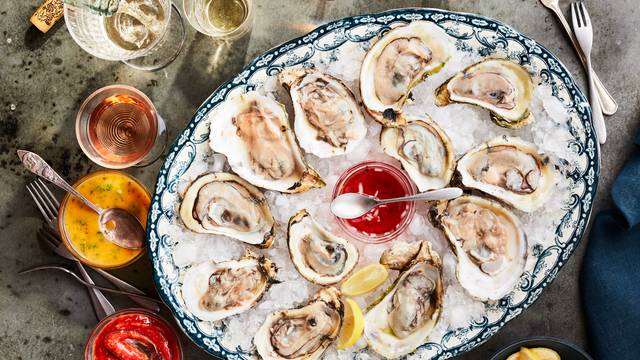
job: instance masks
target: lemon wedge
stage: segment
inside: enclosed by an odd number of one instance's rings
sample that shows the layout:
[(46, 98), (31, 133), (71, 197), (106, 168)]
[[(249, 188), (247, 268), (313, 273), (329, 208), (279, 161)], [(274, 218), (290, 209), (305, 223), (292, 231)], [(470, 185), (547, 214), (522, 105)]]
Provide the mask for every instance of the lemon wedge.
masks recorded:
[(525, 347), (520, 348), (519, 356), (518, 360), (541, 360), (541, 358), (533, 351), (532, 350)]
[(388, 278), (388, 272), (386, 266), (379, 264), (372, 264), (362, 268), (352, 275), (342, 284), (341, 289), (342, 294), (346, 296), (355, 296), (367, 293), (373, 290), (382, 284)]
[(519, 352), (513, 354), (508, 357), (507, 360), (561, 360), (559, 354), (555, 351), (544, 347), (532, 348), (531, 349), (524, 347), (522, 347)]
[(342, 325), (336, 347), (339, 350), (348, 348), (354, 345), (362, 335), (364, 327), (364, 318), (360, 307), (354, 300), (347, 298), (344, 300), (345, 306), (345, 312)]
[(539, 348), (532, 348), (531, 351), (537, 355), (540, 360), (561, 360), (560, 356), (559, 355), (556, 351), (546, 348), (542, 347), (537, 347)]
[(506, 359), (508, 360), (520, 360), (520, 353), (518, 352), (516, 353), (515, 353), (511, 355)]

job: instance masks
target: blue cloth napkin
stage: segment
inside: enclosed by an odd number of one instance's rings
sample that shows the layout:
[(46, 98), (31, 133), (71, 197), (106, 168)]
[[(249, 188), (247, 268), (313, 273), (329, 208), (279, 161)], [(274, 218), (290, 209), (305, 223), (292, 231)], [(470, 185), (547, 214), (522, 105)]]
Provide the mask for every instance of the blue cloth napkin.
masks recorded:
[(614, 209), (602, 211), (595, 217), (581, 272), (581, 288), (584, 310), (587, 322), (590, 349), (596, 360), (632, 360), (640, 359), (640, 183), (640, 132), (637, 132), (635, 141), (636, 147), (631, 158), (618, 176), (613, 185), (611, 193), (614, 204)]

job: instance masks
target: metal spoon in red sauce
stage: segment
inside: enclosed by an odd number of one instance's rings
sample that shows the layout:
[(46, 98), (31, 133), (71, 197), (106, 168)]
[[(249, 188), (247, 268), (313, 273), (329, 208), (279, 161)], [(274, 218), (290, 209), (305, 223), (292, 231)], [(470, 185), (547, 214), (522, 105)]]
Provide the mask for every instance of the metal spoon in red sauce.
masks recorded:
[[(416, 193), (416, 188), (406, 175), (399, 169), (387, 163), (371, 161), (359, 164), (347, 170), (338, 181), (334, 190), (333, 197), (346, 193), (358, 193), (372, 196), (379, 199), (386, 199), (410, 195)], [(409, 224), (415, 211), (414, 203), (410, 202), (399, 202), (378, 206), (360, 217), (353, 219), (338, 219), (344, 230), (361, 241), (378, 243), (388, 241), (399, 235)]]

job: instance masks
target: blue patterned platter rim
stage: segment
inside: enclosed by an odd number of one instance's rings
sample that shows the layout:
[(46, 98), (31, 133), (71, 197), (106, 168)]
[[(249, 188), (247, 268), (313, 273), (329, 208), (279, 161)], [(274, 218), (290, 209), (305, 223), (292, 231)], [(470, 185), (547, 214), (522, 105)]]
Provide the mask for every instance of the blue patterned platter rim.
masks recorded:
[(485, 341), (534, 302), (566, 262), (582, 238), (591, 213), (593, 198), (596, 192), (599, 174), (599, 150), (591, 121), (591, 111), (584, 96), (563, 64), (542, 45), (495, 20), (478, 15), (425, 8), (405, 8), (374, 14), (349, 17), (325, 24), (303, 36), (289, 41), (268, 51), (255, 59), (236, 76), (222, 85), (204, 102), (170, 149), (158, 176), (148, 218), (147, 235), (151, 260), (153, 265), (155, 287), (183, 330), (197, 345), (212, 355), (227, 359), (245, 359), (250, 355), (237, 349), (226, 349), (220, 342), (224, 329), (216, 330), (210, 336), (201, 331), (194, 318), (183, 310), (177, 297), (177, 268), (171, 256), (172, 239), (161, 231), (162, 224), (175, 216), (175, 206), (162, 200), (175, 198), (179, 178), (189, 167), (195, 158), (197, 145), (201, 145), (208, 140), (208, 132), (198, 130), (198, 126), (211, 109), (223, 101), (229, 92), (238, 87), (248, 90), (255, 88), (254, 75), (258, 73), (268, 76), (280, 72), (283, 68), (305, 63), (317, 52), (330, 52), (349, 42), (366, 42), (389, 29), (392, 24), (423, 20), (435, 23), (456, 39), (456, 45), (459, 50), (471, 52), (475, 51), (484, 56), (499, 53), (532, 69), (551, 90), (552, 95), (562, 102), (573, 119), (566, 122), (573, 137), (567, 146), (579, 157), (567, 176), (572, 182), (570, 203), (565, 208), (566, 212), (558, 222), (553, 245), (544, 248), (539, 245), (533, 249), (531, 256), (535, 257), (535, 268), (523, 274), (518, 286), (512, 294), (492, 305), (486, 316), (465, 327), (447, 331), (439, 341), (430, 342), (420, 346), (421, 358), (445, 359), (467, 352)]

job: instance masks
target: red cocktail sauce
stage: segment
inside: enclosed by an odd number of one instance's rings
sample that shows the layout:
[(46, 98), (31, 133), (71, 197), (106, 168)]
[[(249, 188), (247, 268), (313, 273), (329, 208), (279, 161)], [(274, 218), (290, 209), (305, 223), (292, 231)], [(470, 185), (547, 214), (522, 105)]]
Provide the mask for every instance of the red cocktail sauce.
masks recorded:
[[(393, 198), (413, 194), (415, 191), (410, 181), (402, 171), (388, 164), (379, 162), (366, 162), (347, 170), (338, 182), (334, 191), (334, 197), (344, 193), (357, 193), (369, 195), (381, 199)], [(390, 240), (404, 230), (410, 221), (414, 211), (414, 204), (407, 202), (396, 203), (378, 206), (359, 218), (346, 220), (339, 219), (343, 226), (348, 230), (352, 229), (358, 232), (362, 241), (379, 242)]]
[(85, 352), (85, 359), (98, 360), (154, 360), (158, 359), (167, 360), (181, 360), (181, 348), (176, 334), (163, 319), (145, 311), (128, 311), (117, 313), (105, 319), (97, 327), (90, 339)]

